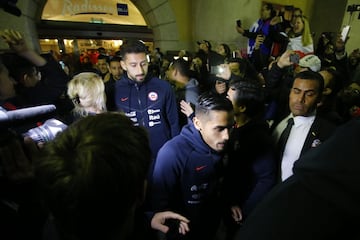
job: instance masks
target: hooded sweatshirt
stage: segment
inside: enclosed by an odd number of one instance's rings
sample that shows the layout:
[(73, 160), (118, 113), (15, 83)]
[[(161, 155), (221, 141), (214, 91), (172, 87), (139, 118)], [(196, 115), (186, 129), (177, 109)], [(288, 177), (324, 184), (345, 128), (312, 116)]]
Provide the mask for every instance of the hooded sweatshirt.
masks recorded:
[(198, 130), (191, 123), (183, 127), (180, 134), (165, 144), (160, 150), (157, 157), (152, 178), (152, 203), (154, 211), (172, 210), (186, 216), (190, 221), (190, 231), (187, 239), (209, 239), (214, 234), (212, 230), (216, 231), (217, 224), (219, 219), (218, 214), (219, 205), (218, 200), (219, 181), (222, 174), (222, 154), (211, 149), (203, 140)]

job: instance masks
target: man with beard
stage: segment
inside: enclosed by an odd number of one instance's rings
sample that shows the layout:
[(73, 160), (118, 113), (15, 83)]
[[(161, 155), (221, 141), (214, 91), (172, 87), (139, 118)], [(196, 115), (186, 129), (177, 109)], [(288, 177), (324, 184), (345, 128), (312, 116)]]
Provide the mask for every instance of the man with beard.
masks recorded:
[(158, 151), (164, 143), (175, 136), (179, 134), (179, 124), (177, 107), (175, 95), (169, 83), (160, 79), (151, 76), (148, 72), (149, 63), (147, 59), (147, 48), (143, 42), (138, 41), (131, 41), (121, 47), (121, 67), (125, 72), (121, 79), (115, 83), (115, 100), (116, 110), (124, 112), (136, 125), (144, 126), (148, 130), (153, 159), (155, 159)]
[[(189, 227), (190, 231), (183, 237), (180, 236), (175, 232), (166, 236), (168, 240), (182, 239), (191, 240), (205, 239), (209, 240), (214, 239), (220, 219), (220, 201), (219, 197), (220, 185), (220, 181), (223, 174), (223, 155), (226, 144), (229, 139), (230, 131), (234, 122), (234, 115), (232, 103), (226, 98), (215, 94), (205, 93), (200, 96), (195, 109), (195, 115), (192, 122), (183, 127), (180, 134), (166, 143), (160, 150), (156, 159), (154, 170), (151, 180), (152, 186), (151, 200), (152, 205), (152, 209), (155, 213), (167, 210), (176, 211), (190, 220)], [(176, 231), (178, 228), (178, 223), (171, 224)]]

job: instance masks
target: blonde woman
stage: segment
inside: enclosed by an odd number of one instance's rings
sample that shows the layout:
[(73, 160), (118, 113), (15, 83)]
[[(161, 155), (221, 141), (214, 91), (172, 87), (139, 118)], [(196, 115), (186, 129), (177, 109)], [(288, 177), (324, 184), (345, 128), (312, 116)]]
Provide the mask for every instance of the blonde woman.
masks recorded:
[(72, 80), (68, 84), (68, 89), (67, 94), (72, 100), (75, 107), (73, 110), (74, 116), (75, 118), (79, 118), (104, 112), (106, 112), (106, 97), (104, 89), (105, 89), (104, 84), (102, 78), (98, 74), (90, 72), (84, 72), (74, 76)]
[(101, 77), (95, 73), (89, 72), (84, 72), (74, 76), (72, 80), (68, 84), (68, 89), (67, 94), (72, 100), (75, 107), (71, 113), (72, 114), (67, 114), (46, 120), (41, 126), (29, 130), (23, 135), (31, 138), (37, 143), (39, 147), (42, 147), (44, 143), (48, 142), (54, 139), (57, 134), (65, 129), (75, 121), (90, 115), (95, 115), (106, 111), (106, 100), (103, 81)]
[(314, 52), (313, 40), (312, 37), (308, 20), (303, 16), (298, 16), (295, 21), (295, 25), (294, 25), (292, 30), (289, 34), (289, 42), (287, 48), (288, 49), (296, 51), (302, 52), (304, 55), (309, 54)]

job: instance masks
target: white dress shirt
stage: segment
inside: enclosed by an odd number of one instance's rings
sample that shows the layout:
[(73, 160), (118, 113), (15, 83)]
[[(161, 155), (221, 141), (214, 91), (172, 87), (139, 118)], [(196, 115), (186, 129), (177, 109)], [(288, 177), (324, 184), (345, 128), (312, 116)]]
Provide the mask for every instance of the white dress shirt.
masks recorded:
[(291, 113), (290, 115), (280, 122), (276, 128), (274, 134), (277, 142), (282, 132), (285, 128), (287, 124), (289, 118), (293, 117), (294, 121), (294, 124), (291, 129), (290, 134), (286, 143), (283, 154), (281, 162), (281, 178), (283, 182), (285, 180), (293, 174), (293, 171), (292, 171), (294, 163), (299, 157), (305, 141), (308, 134), (313, 123), (315, 119), (315, 114), (307, 117), (302, 116), (298, 116), (294, 117)]

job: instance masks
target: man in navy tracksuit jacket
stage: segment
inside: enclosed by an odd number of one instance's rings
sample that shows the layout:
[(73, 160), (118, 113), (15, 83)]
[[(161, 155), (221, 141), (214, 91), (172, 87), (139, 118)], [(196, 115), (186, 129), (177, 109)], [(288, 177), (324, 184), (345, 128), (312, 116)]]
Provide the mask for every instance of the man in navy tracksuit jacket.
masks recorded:
[[(152, 207), (154, 212), (169, 210), (177, 212), (190, 219), (190, 231), (182, 239), (212, 239), (215, 235), (219, 220), (219, 203), (218, 193), (223, 164), (222, 159), (223, 155), (222, 152), (229, 137), (229, 132), (233, 122), (233, 112), (231, 102), (225, 98), (207, 93), (200, 96), (199, 102), (196, 108), (193, 123), (184, 126), (180, 134), (166, 143), (160, 150), (157, 157), (151, 181), (152, 183)], [(168, 234), (167, 239), (179, 239), (179, 236), (169, 236)]]
[(117, 110), (122, 111), (137, 125), (144, 126), (149, 131), (150, 142), (153, 158), (155, 158), (158, 151), (165, 142), (175, 136), (179, 134), (178, 115), (175, 95), (169, 83), (163, 80), (148, 75), (148, 62), (146, 56), (146, 47), (141, 41), (133, 41), (122, 47), (121, 52), (122, 59), (121, 64), (122, 68), (126, 71), (121, 79), (115, 83), (115, 102)]

